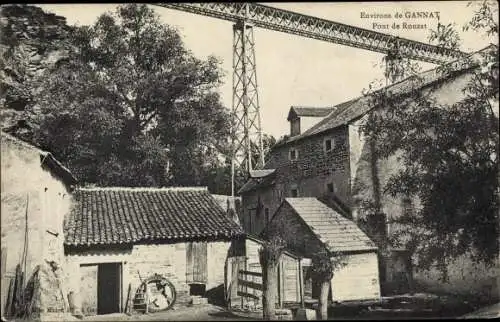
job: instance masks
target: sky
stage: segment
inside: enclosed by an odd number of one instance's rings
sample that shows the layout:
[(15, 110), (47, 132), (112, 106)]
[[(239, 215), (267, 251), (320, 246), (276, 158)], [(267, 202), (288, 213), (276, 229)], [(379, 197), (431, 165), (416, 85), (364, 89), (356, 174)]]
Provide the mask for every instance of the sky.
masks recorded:
[[(264, 29), (255, 28), (254, 32), (260, 108), (263, 133), (270, 134), (277, 138), (289, 133), (289, 126), (286, 118), (291, 105), (312, 106), (333, 106), (361, 95), (362, 91), (374, 80), (383, 78), (383, 69), (380, 64), (383, 55), (370, 51)], [(474, 32), (462, 32), (461, 28), (473, 15), (474, 7), (468, 7), (468, 1), (409, 1), (405, 2), (352, 2), (264, 3), (267, 5), (296, 12), (414, 40), (426, 42), (431, 29), (435, 29), (439, 20), (444, 25), (451, 23), (456, 25), (462, 40), (462, 51), (471, 52), (480, 50), (496, 40)], [(232, 23), (217, 19), (155, 6), (152, 6), (165, 24), (177, 27), (183, 37), (185, 45), (199, 58), (205, 59), (212, 54), (222, 60), (222, 67), (225, 72), (224, 83), (220, 89), (223, 103), (231, 109), (232, 95)], [(50, 4), (36, 5), (47, 11), (66, 17), (68, 25), (92, 25), (99, 15), (108, 11), (114, 11), (118, 4), (114, 4)], [(414, 12), (439, 12), (439, 18), (427, 18), (413, 19), (404, 17), (405, 13)], [(422, 29), (391, 29), (392, 22), (425, 25)], [(375, 15), (391, 15), (391, 18), (370, 18), (366, 16)], [(423, 70), (434, 68), (433, 64), (421, 63)], [(403, 18), (393, 18), (397, 13), (403, 14)], [(388, 29), (381, 29), (385, 24), (389, 24)]]

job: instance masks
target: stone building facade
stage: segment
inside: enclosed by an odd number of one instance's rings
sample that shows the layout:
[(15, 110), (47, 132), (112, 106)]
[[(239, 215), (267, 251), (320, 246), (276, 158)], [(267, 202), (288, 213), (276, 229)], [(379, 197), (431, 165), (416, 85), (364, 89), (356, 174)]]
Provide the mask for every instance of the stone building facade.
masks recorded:
[[(6, 302), (12, 302), (17, 269), (24, 277), (24, 281), (28, 281), (33, 278), (39, 267), (47, 268), (47, 263), (53, 262), (62, 267), (64, 260), (64, 252), (63, 243), (64, 239), (63, 224), (65, 216), (69, 211), (71, 203), (71, 186), (77, 182), (72, 174), (49, 153), (39, 149), (2, 131), (1, 136), (1, 251), (1, 279), (1, 304), (2, 316), (7, 316), (21, 312), (12, 310), (6, 313)], [(39, 281), (42, 288), (50, 288), (55, 294), (47, 294), (45, 289), (39, 294), (38, 302), (33, 306), (41, 315), (67, 311), (66, 300), (63, 296), (56, 296), (60, 291), (58, 287), (46, 285)], [(49, 268), (52, 279), (56, 279)]]
[[(334, 301), (380, 300), (379, 267), (378, 269), (377, 247), (373, 242), (353, 221), (346, 218), (330, 207), (316, 198), (310, 197), (299, 197), (297, 198), (286, 198), (279, 207), (268, 226), (264, 231), (265, 236), (280, 236), (287, 244), (287, 249), (295, 253), (302, 259), (304, 272), (309, 270), (312, 257), (315, 253), (325, 252), (329, 254), (331, 258), (342, 263), (336, 270), (331, 281), (330, 298)], [(309, 288), (308, 292), (313, 298), (317, 298), (320, 282), (313, 280), (306, 272), (304, 280), (304, 288)]]
[(207, 293), (216, 288), (224, 289), (225, 278), (224, 274), (226, 261), (232, 241), (244, 237), (243, 232), (238, 225), (208, 192), (205, 188), (80, 188), (74, 191), (74, 203), (65, 228), (65, 240), (66, 268), (70, 273), (68, 277), (68, 292), (72, 293), (75, 309), (85, 315), (91, 315), (122, 312), (134, 310), (134, 296), (144, 280), (157, 274), (169, 280), (173, 285), (177, 293), (176, 304), (181, 305), (188, 305), (192, 295), (206, 296)]
[[(257, 234), (261, 233), (285, 197), (312, 197), (333, 199), (337, 205), (346, 210), (343, 214), (357, 222), (377, 244), (380, 250), (390, 251), (387, 260), (383, 260), (380, 269), (381, 281), (389, 284), (402, 278), (409, 288), (412, 284), (408, 256), (404, 249), (387, 249), (384, 240), (399, 228), (390, 222), (406, 211), (411, 211), (418, 206), (418, 200), (407, 200), (403, 198), (394, 198), (383, 192), (384, 188), (392, 174), (402, 166), (398, 159), (398, 153), (386, 159), (378, 159), (373, 156), (377, 148), (377, 142), (367, 140), (360, 129), (372, 113), (383, 115), (390, 112), (384, 106), (374, 105), (374, 95), (365, 95), (343, 103), (333, 107), (331, 112), (325, 117), (318, 116), (316, 124), (305, 131), (301, 131), (299, 117), (291, 108), (288, 118), (291, 123), (291, 133), (274, 146), (262, 171), (266, 171), (267, 175), (252, 175), (240, 191), (242, 197), (243, 211), (241, 221), (245, 231)], [(441, 74), (440, 69), (427, 70), (416, 77), (408, 78), (382, 89), (399, 96), (399, 99), (412, 103), (408, 96), (412, 91), (419, 91), (428, 95), (440, 105), (451, 105), (465, 98), (463, 90), (473, 75), (473, 69), (453, 61), (449, 66), (453, 72), (448, 75)], [(439, 284), (437, 277), (427, 278), (429, 283)], [(487, 271), (482, 269), (471, 273), (481, 275)], [(373, 203), (378, 203), (379, 209), (374, 211)], [(417, 273), (416, 278), (423, 278), (423, 274)], [(456, 280), (462, 279), (457, 275)]]

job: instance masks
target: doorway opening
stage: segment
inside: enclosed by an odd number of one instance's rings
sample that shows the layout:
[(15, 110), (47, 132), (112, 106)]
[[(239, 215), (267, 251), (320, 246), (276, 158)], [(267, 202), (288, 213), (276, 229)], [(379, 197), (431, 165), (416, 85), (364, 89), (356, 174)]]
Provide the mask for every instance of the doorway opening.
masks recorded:
[(81, 277), (80, 293), (82, 297), (82, 313), (85, 315), (108, 314), (113, 313), (120, 313), (122, 304), (121, 302), (122, 268), (121, 263), (105, 263), (101, 264), (80, 265)]
[(189, 283), (190, 290), (189, 295), (194, 296), (205, 296), (206, 294), (206, 286), (205, 284), (197, 283), (191, 283), (190, 285)]
[(103, 314), (116, 313), (120, 312), (121, 286), (121, 263), (110, 263), (108, 264), (98, 264), (98, 282), (97, 280), (98, 287), (98, 314)]

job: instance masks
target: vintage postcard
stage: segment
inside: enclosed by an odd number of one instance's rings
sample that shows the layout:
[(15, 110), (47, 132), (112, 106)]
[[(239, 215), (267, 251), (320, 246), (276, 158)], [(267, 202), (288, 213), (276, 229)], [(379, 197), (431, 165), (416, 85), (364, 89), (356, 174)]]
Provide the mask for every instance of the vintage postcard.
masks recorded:
[(1, 6), (1, 95), (1, 320), (92, 321), (345, 320), (499, 317), (499, 125), (498, 1), (478, 1), (311, 2), (190, 2), (141, 4), (13, 4)]

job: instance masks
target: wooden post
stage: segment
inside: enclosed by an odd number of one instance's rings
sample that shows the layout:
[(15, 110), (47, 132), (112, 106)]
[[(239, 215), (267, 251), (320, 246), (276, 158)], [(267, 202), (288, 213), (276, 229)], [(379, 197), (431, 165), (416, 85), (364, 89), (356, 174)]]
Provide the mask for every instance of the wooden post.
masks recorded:
[(13, 311), (13, 309), (15, 289), (15, 278), (10, 278), (10, 281), (8, 295), (6, 303), (6, 310), (5, 317), (9, 318), (12, 317), (14, 309)]
[(145, 313), (148, 314), (149, 312), (149, 298), (148, 285), (149, 284), (145, 283), (145, 291), (144, 296), (146, 305), (145, 309)]
[(279, 284), (279, 293), (278, 291), (279, 297), (279, 306), (281, 310), (283, 307), (284, 287), (284, 268), (283, 257), (281, 257), (279, 261), (278, 270)]
[(301, 308), (303, 308), (305, 307), (304, 300), (304, 282), (303, 275), (302, 260), (300, 257), (298, 263), (299, 270), (298, 275), (299, 273), (299, 288), (300, 296)]
[(125, 306), (124, 313), (129, 313), (131, 308), (131, 283), (129, 283), (127, 294), (127, 296)]

